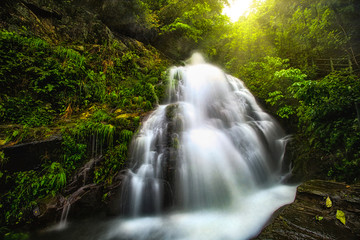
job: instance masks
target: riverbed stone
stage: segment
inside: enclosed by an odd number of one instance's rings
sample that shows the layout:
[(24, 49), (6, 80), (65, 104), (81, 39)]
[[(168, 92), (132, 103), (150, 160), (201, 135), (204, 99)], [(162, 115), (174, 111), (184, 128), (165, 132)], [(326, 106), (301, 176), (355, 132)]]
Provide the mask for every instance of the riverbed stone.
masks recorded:
[[(311, 180), (301, 184), (298, 188), (295, 202), (279, 209), (267, 226), (264, 229), (255, 239), (260, 240), (313, 239), (325, 239), (332, 240), (345, 239), (349, 240), (354, 239), (360, 239), (360, 184), (350, 185), (343, 183), (320, 180)], [(337, 217), (337, 211), (342, 211), (345, 215), (345, 225)], [(328, 202), (331, 201), (331, 206)]]

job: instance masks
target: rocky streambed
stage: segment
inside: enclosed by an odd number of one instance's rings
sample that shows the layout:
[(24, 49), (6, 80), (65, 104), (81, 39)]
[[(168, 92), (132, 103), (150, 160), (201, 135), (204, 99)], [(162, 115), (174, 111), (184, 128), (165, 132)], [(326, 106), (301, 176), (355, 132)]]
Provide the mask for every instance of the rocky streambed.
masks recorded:
[(360, 239), (360, 184), (350, 185), (343, 183), (320, 180), (311, 180), (302, 184), (298, 187), (296, 199), (293, 203), (278, 210), (269, 224), (255, 239), (260, 240), (270, 239), (274, 240), (295, 239), (304, 239), (311, 240), (316, 239), (337, 240), (342, 239), (347, 240), (356, 239)]

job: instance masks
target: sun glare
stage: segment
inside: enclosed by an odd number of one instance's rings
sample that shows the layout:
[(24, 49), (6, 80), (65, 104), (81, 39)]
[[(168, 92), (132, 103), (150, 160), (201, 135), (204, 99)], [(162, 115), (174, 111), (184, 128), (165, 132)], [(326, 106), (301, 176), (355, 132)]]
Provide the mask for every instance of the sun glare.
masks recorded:
[(252, 2), (252, 0), (230, 0), (229, 2), (230, 6), (226, 6), (223, 10), (223, 14), (227, 15), (230, 19), (232, 22), (236, 22), (239, 18), (241, 16), (245, 15), (247, 11), (250, 7)]

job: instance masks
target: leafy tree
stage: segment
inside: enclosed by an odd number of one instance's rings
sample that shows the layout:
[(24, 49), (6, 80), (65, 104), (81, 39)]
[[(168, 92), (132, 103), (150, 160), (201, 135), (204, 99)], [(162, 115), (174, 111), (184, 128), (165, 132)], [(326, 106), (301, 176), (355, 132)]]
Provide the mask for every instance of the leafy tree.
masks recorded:
[(359, 126), (355, 108), (355, 104), (360, 101), (360, 92), (356, 89), (360, 89), (360, 83), (357, 76), (348, 73), (349, 72), (334, 72), (328, 75), (320, 81), (304, 81), (293, 84), (292, 88), (294, 95), (301, 103), (297, 111), (299, 118), (299, 127), (307, 137), (309, 145), (323, 151), (324, 155), (329, 157), (333, 165), (328, 173), (330, 177), (334, 177), (340, 180), (353, 181), (358, 180), (360, 159), (360, 139)]
[(224, 26), (227, 22), (226, 17), (221, 14), (224, 4), (227, 4), (227, 1), (219, 0), (202, 0), (192, 1), (188, 0), (182, 1), (176, 0), (172, 0), (157, 12), (157, 14), (159, 21), (159, 36), (154, 43), (156, 47), (172, 55), (172, 57), (183, 59), (192, 51), (200, 48), (204, 49), (202, 43), (204, 41), (215, 31), (221, 26)]

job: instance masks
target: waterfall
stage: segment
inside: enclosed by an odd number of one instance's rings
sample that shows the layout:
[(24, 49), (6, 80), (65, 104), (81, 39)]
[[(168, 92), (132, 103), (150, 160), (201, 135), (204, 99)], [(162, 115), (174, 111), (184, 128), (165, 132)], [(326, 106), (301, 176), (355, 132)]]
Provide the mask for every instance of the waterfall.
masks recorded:
[(68, 222), (67, 221), (68, 216), (70, 209), (71, 205), (68, 200), (65, 200), (65, 201), (62, 212), (60, 221), (56, 228), (59, 230), (61, 230), (67, 227)]
[(276, 209), (293, 201), (295, 196), (295, 187), (283, 185), (281, 181), (284, 175), (284, 156), (287, 137), (273, 118), (261, 109), (252, 95), (240, 80), (223, 72), (218, 67), (205, 63), (201, 55), (195, 53), (186, 67), (174, 67), (169, 70), (169, 95), (167, 103), (158, 107), (143, 124), (132, 144), (130, 156), (132, 165), (123, 187), (122, 209), (130, 218), (113, 224), (109, 230), (106, 239), (211, 239), (228, 239), (232, 240), (247, 239), (256, 235), (266, 223)]

